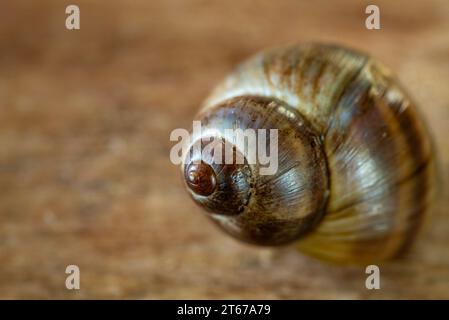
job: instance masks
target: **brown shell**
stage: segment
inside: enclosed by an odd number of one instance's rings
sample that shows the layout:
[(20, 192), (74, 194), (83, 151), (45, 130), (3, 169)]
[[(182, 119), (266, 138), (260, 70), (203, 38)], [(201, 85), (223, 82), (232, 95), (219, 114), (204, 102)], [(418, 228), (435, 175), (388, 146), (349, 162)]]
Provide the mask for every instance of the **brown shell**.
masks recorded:
[(277, 99), (294, 108), (309, 121), (322, 140), (329, 173), (330, 194), (324, 216), (316, 228), (298, 241), (298, 247), (305, 253), (327, 260), (343, 263), (372, 263), (392, 257), (406, 247), (415, 236), (430, 204), (435, 171), (429, 135), (414, 105), (388, 69), (366, 55), (336, 46), (308, 44), (268, 51), (258, 55), (243, 64), (220, 84), (204, 104), (203, 111), (231, 98), (241, 96), (254, 96)]
[[(226, 232), (243, 241), (260, 245), (283, 245), (299, 239), (321, 220), (324, 213), (329, 192), (327, 166), (320, 138), (298, 111), (271, 97), (267, 98), (258, 96), (241, 96), (229, 99), (206, 110), (199, 115), (204, 130), (214, 129), (214, 138), (234, 146), (234, 151), (245, 156), (245, 165), (230, 164), (223, 165), (214, 163), (209, 155), (201, 155), (201, 159), (212, 167), (216, 173), (217, 187), (213, 193), (207, 196), (202, 195), (189, 186), (188, 190), (194, 201), (209, 213), (209, 217)], [(226, 134), (228, 128), (243, 129), (277, 129), (277, 141), (267, 140), (268, 144), (275, 143), (278, 147), (277, 153), (278, 165), (275, 174), (260, 174), (260, 168), (264, 166), (258, 161), (251, 161), (250, 155), (246, 153), (243, 146)], [(204, 141), (209, 134), (200, 134), (201, 139), (192, 139), (196, 141)], [(192, 165), (188, 159), (183, 167), (188, 168)], [(191, 159), (199, 159), (198, 155)], [(252, 145), (257, 144), (255, 140)]]

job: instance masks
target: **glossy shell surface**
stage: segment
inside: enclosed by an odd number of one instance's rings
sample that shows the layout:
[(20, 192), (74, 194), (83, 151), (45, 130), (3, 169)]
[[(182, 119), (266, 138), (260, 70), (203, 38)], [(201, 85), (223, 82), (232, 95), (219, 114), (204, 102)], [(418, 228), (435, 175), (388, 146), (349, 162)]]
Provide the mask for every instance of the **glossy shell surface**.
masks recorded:
[(297, 110), (310, 124), (321, 140), (328, 167), (329, 195), (323, 217), (313, 230), (300, 239), (297, 244), (301, 251), (323, 259), (343, 263), (364, 263), (375, 262), (389, 258), (404, 249), (416, 235), (432, 198), (435, 169), (430, 138), (424, 124), (413, 103), (387, 67), (363, 54), (336, 46), (313, 44), (270, 50), (257, 55), (241, 65), (220, 84), (206, 101), (202, 109), (202, 113), (225, 101), (236, 97), (253, 96), (276, 99)]

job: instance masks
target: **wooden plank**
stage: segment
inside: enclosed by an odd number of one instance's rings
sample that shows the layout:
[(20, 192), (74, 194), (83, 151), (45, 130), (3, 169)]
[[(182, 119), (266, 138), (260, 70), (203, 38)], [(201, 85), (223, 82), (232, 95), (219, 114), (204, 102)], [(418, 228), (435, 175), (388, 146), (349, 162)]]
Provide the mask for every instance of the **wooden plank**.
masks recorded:
[[(81, 10), (81, 31), (65, 30), (65, 5), (59, 1), (9, 1), (0, 5), (0, 298), (321, 298), (449, 298), (449, 246), (448, 191), (443, 190), (427, 229), (408, 256), (381, 266), (381, 290), (366, 290), (364, 268), (330, 266), (303, 256), (288, 248), (274, 251), (243, 245), (221, 233), (205, 218), (184, 192), (179, 171), (169, 160), (169, 132), (175, 128), (188, 128), (202, 100), (216, 83), (237, 63), (263, 48), (304, 41), (332, 41), (366, 51), (391, 66), (422, 108), (422, 113), (433, 131), (440, 158), (442, 184), (448, 181), (449, 150), (447, 146), (449, 111), (449, 6), (447, 1), (375, 1), (381, 9), (381, 31), (368, 31), (364, 26), (366, 2), (342, 1), (332, 5), (325, 1), (244, 1), (227, 2), (183, 1), (112, 1), (104, 2), (76, 1)], [(70, 291), (65, 288), (65, 267), (74, 263), (81, 268), (81, 291)]]

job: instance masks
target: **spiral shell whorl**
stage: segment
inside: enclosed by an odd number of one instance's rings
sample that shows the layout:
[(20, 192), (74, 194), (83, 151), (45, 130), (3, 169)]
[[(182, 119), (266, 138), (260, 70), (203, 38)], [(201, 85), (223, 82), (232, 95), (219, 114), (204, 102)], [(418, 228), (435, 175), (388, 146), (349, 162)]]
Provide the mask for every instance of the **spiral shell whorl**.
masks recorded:
[(276, 49), (259, 54), (240, 66), (218, 86), (203, 106), (203, 113), (224, 101), (237, 97), (252, 96), (278, 100), (295, 109), (308, 121), (321, 140), (329, 172), (330, 194), (324, 217), (315, 229), (299, 240), (298, 245), (302, 251), (321, 258), (342, 263), (356, 263), (378, 262), (393, 256), (409, 244), (419, 228), (432, 196), (432, 188), (435, 171), (429, 135), (414, 106), (387, 68), (363, 54), (335, 46), (310, 44), (282, 49)]
[[(224, 231), (244, 241), (261, 245), (278, 245), (292, 242), (305, 234), (322, 218), (328, 194), (328, 174), (322, 146), (319, 137), (309, 129), (310, 124), (294, 109), (273, 98), (247, 96), (226, 100), (202, 112), (199, 117), (206, 132), (213, 128), (215, 132), (214, 139), (223, 140), (227, 144), (234, 140), (225, 135), (228, 128), (242, 129), (276, 129), (278, 133), (278, 169), (276, 173), (267, 175), (260, 174), (260, 170), (263, 165), (259, 162), (248, 162), (245, 154), (245, 165), (220, 165), (212, 164), (208, 156), (202, 156), (203, 161), (215, 168), (216, 177), (218, 188), (213, 194), (205, 197), (190, 188), (191, 195), (196, 202), (210, 213), (209, 215)], [(244, 147), (233, 141), (234, 152), (241, 153)], [(270, 139), (265, 142), (270, 144), (275, 142)], [(191, 166), (186, 163), (186, 169)]]

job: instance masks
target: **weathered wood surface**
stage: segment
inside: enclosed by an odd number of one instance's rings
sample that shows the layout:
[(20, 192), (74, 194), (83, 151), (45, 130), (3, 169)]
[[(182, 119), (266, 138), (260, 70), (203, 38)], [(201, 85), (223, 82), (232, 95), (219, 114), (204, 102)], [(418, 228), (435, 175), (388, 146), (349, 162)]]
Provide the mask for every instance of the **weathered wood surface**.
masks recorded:
[[(392, 67), (420, 105), (434, 135), (440, 158), (442, 185), (449, 181), (449, 121), (449, 5), (448, 1), (375, 1), (381, 8), (381, 31), (367, 31), (364, 26), (366, 2), (352, 1), (243, 1), (75, 1), (81, 8), (81, 31), (65, 30), (65, 1), (4, 1), (0, 3), (0, 298), (344, 298), (449, 298), (449, 193), (444, 189), (427, 229), (409, 255), (381, 267), (381, 291), (366, 291), (364, 269), (357, 267), (344, 268), (326, 265), (286, 248), (274, 252), (241, 244), (218, 231), (201, 213), (183, 190), (178, 169), (169, 162), (169, 132), (176, 127), (190, 128), (193, 115), (208, 92), (235, 64), (263, 48), (302, 41), (332, 41), (367, 51)], [(81, 268), (81, 291), (70, 291), (65, 288), (65, 267), (74, 263)]]

